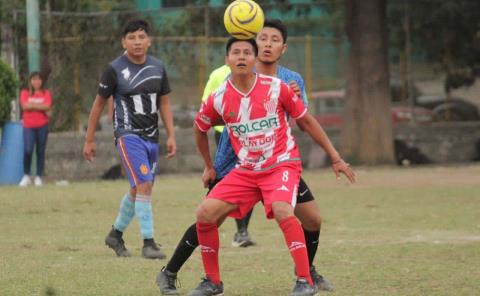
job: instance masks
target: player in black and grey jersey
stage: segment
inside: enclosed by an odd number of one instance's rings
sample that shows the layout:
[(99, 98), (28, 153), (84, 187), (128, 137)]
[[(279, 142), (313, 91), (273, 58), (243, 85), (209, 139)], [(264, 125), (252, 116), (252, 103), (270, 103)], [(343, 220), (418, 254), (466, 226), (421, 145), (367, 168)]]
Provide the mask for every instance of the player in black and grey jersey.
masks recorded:
[(167, 95), (170, 91), (167, 75), (163, 64), (160, 60), (148, 55), (147, 54), (144, 64), (136, 64), (129, 61), (128, 53), (119, 57), (110, 63), (104, 72), (100, 81), (98, 90), (98, 94), (103, 97), (114, 96), (114, 122), (115, 138), (130, 134), (136, 134), (147, 140), (158, 142), (158, 110), (157, 101), (163, 96)]
[(176, 144), (173, 126), (173, 120), (168, 95), (170, 89), (166, 71), (161, 61), (147, 54), (150, 45), (149, 24), (143, 20), (135, 20), (128, 22), (123, 31), (122, 45), (126, 52), (121, 56), (112, 61), (105, 70), (99, 83), (98, 92), (91, 110), (83, 153), (85, 158), (90, 162), (94, 160), (96, 149), (94, 138), (96, 128), (101, 113), (109, 97), (113, 95), (114, 105), (114, 129), (115, 143), (125, 171), (130, 182), (131, 188), (122, 199), (119, 212), (112, 229), (105, 239), (105, 243), (114, 250), (117, 256), (130, 256), (130, 252), (125, 247), (122, 237), (123, 233), (135, 215), (138, 217), (144, 244), (141, 252), (144, 257), (153, 259), (166, 257), (154, 241), (153, 230), (153, 219), (151, 203), (152, 189), (159, 150), (158, 140), (159, 136), (158, 127), (158, 117), (160, 113), (167, 135), (167, 158), (173, 157), (176, 152)]

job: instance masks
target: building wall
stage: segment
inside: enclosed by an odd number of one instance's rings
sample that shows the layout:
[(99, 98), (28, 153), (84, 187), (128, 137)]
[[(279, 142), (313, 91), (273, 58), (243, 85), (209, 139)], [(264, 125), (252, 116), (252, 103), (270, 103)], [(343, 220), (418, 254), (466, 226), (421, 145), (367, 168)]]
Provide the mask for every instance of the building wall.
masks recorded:
[[(442, 123), (427, 125), (396, 125), (395, 130), (395, 138), (402, 141), (409, 147), (428, 158), (431, 162), (440, 164), (451, 163), (462, 163), (469, 162), (479, 157), (478, 144), (480, 140), (480, 123), (466, 123)], [(99, 179), (112, 167), (120, 163), (114, 144), (111, 130), (99, 131), (96, 136), (97, 150), (97, 155), (95, 163), (89, 164), (82, 158), (82, 150), (85, 134), (59, 133), (50, 134), (47, 150), (46, 165), (47, 179), (76, 181), (90, 179)], [(162, 146), (159, 164), (160, 173), (201, 173), (203, 169), (203, 163), (196, 150), (192, 129), (176, 129), (178, 151), (177, 156), (170, 160), (163, 158), (166, 150)], [(328, 164), (325, 154), (306, 134), (296, 131), (296, 135), (301, 151), (305, 169), (312, 169), (322, 167)], [(327, 132), (334, 143), (338, 143), (340, 133), (339, 129), (328, 129)], [(210, 141), (212, 153), (215, 148), (214, 141), (211, 137)], [(165, 135), (161, 133), (161, 139), (165, 139)]]

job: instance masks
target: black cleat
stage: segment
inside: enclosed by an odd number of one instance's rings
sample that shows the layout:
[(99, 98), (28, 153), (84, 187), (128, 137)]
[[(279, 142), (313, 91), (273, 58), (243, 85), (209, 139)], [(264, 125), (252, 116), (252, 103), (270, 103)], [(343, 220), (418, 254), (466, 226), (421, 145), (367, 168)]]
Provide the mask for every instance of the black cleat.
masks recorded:
[(325, 278), (316, 271), (315, 266), (312, 265), (310, 268), (310, 273), (312, 280), (314, 284), (318, 289), (318, 290), (325, 291), (334, 291), (334, 289), (331, 283)]
[(201, 283), (198, 286), (198, 287), (191, 291), (187, 296), (223, 296), (224, 294), (223, 283), (218, 284), (220, 285), (215, 284), (212, 282), (207, 278), (203, 278)]
[(298, 278), (300, 279), (297, 279), (296, 283), (292, 292), (289, 296), (313, 296), (318, 295), (318, 289), (314, 286), (310, 285), (307, 280), (303, 278)]
[(179, 293), (176, 288), (177, 277), (177, 273), (174, 273), (167, 270), (166, 270), (164, 266), (159, 273), (157, 275), (156, 279), (156, 283), (158, 286), (162, 295), (179, 295)]
[(236, 232), (233, 239), (232, 244), (233, 247), (247, 247), (255, 245), (255, 242), (252, 241), (247, 231), (246, 230), (244, 231)]
[(162, 259), (166, 258), (166, 256), (160, 248), (158, 244), (153, 241), (152, 243), (144, 244), (143, 248), (142, 249), (142, 255), (144, 258), (151, 259)]
[(113, 227), (112, 229), (106, 237), (105, 240), (105, 244), (112, 249), (113, 249), (118, 257), (130, 257), (131, 253), (126, 249), (124, 241), (120, 235), (120, 238)]

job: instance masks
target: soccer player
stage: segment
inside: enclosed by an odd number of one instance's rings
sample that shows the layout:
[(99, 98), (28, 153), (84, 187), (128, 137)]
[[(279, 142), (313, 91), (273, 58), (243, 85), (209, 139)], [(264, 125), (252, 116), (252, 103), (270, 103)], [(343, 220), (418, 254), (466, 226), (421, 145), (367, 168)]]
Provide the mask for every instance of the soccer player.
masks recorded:
[[(307, 104), (306, 94), (302, 77), (297, 73), (279, 65), (279, 60), (287, 49), (287, 29), (280, 20), (266, 20), (263, 28), (256, 38), (259, 49), (259, 55), (256, 60), (255, 66), (258, 73), (275, 76), (286, 82), (295, 81), (290, 84), (300, 98)], [(332, 291), (333, 287), (326, 278), (318, 274), (313, 263), (317, 250), (319, 239), (321, 223), (321, 217), (313, 196), (305, 182), (301, 177), (297, 198), (297, 205), (294, 212), (301, 222), (305, 237), (310, 266), (311, 277), (317, 287), (321, 290)], [(192, 224), (185, 232), (169, 262), (157, 275), (157, 283), (163, 295), (179, 295), (175, 285), (177, 273), (198, 245), (195, 224)], [(233, 169), (237, 162), (237, 158), (233, 150), (228, 137), (228, 133), (224, 131), (221, 136), (216, 155), (214, 165), (216, 173), (216, 181), (209, 185), (210, 188)], [(223, 83), (230, 73), (230, 68), (225, 65), (211, 72), (208, 85), (217, 88)], [(248, 243), (250, 239), (246, 230), (251, 210), (244, 219), (236, 219), (238, 230), (234, 238), (234, 242), (238, 239), (238, 243)]]
[(96, 149), (94, 138), (96, 128), (102, 111), (109, 97), (113, 95), (114, 103), (114, 130), (115, 144), (130, 183), (130, 189), (122, 198), (119, 211), (111, 230), (105, 240), (105, 244), (114, 250), (117, 256), (124, 257), (132, 256), (126, 248), (122, 236), (134, 216), (138, 218), (143, 241), (142, 256), (151, 259), (163, 259), (165, 255), (154, 240), (153, 216), (151, 202), (152, 190), (159, 152), (159, 143), (158, 118), (159, 112), (165, 127), (167, 136), (166, 146), (168, 159), (176, 155), (176, 144), (173, 125), (173, 121), (168, 94), (170, 89), (166, 71), (161, 61), (147, 54), (149, 48), (151, 44), (149, 35), (150, 29), (148, 22), (141, 20), (134, 20), (127, 23), (123, 30), (122, 45), (126, 52), (111, 62), (106, 68), (101, 78), (95, 100), (91, 109), (83, 152), (85, 159), (91, 162), (95, 159)]
[(215, 180), (216, 174), (209, 153), (207, 131), (213, 124), (223, 121), (226, 125), (233, 148), (239, 160), (237, 166), (213, 188), (197, 209), (197, 232), (206, 276), (199, 286), (188, 295), (193, 296), (223, 295), (223, 285), (221, 281), (218, 262), (219, 241), (218, 226), (227, 216), (241, 218), (246, 215), (257, 202), (263, 202), (267, 219), (275, 218), (281, 229), (295, 265), (297, 281), (291, 295), (302, 296), (316, 295), (317, 290), (311, 279), (308, 258), (303, 231), (300, 223), (294, 215), (294, 210), (301, 170), (300, 154), (287, 120), (287, 113), (299, 122), (303, 129), (334, 158), (336, 173), (343, 172), (352, 183), (355, 177), (353, 172), (337, 153), (314, 118), (309, 116), (303, 101), (299, 99), (290, 87), (277, 78), (256, 74), (253, 69), (258, 51), (255, 39), (241, 40), (231, 38), (227, 43), (226, 63), (232, 70), (231, 76), (202, 106), (196, 117), (194, 128), (197, 146), (206, 166), (202, 179), (205, 186)]

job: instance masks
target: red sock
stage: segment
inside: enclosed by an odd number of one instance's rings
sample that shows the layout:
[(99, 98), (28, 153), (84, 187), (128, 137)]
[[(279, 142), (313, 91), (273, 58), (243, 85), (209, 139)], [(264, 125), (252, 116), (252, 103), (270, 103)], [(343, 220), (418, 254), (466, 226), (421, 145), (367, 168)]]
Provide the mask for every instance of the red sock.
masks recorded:
[(202, 259), (206, 276), (209, 280), (216, 284), (220, 284), (221, 280), (220, 281), (219, 262), (218, 256), (219, 246), (219, 237), (217, 224), (213, 224), (197, 222), (196, 226), (198, 238), (199, 245), (201, 250)]
[(308, 255), (306, 247), (304, 234), (300, 223), (295, 216), (291, 216), (286, 218), (279, 222), (279, 225), (284, 235), (285, 240), (289, 249), (295, 265), (296, 274), (298, 278), (306, 278), (310, 285), (314, 285), (313, 284), (310, 274), (310, 270), (309, 266)]

